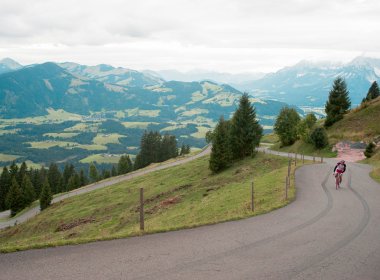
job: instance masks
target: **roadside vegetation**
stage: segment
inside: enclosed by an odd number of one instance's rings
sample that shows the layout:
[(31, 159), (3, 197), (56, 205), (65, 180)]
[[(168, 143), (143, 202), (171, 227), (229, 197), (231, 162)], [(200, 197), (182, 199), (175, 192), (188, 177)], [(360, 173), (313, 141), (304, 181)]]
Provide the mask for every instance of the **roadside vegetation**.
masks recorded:
[[(0, 231), (0, 251), (5, 252), (33, 248), (70, 244), (140, 235), (139, 224), (139, 188), (144, 187), (145, 209), (145, 233), (151, 233), (192, 227), (247, 217), (264, 213), (288, 204), (296, 196), (293, 182), (288, 195), (288, 200), (284, 200), (284, 179), (287, 173), (287, 167), (288, 159), (265, 154), (258, 153), (255, 158), (248, 157), (233, 164), (222, 172), (214, 174), (208, 169), (210, 157), (206, 156), (180, 166), (158, 171), (115, 185), (86, 194), (66, 199), (49, 207), (34, 218), (24, 223), (8, 229)], [(250, 211), (250, 190), (252, 179), (255, 185), (255, 212)]]

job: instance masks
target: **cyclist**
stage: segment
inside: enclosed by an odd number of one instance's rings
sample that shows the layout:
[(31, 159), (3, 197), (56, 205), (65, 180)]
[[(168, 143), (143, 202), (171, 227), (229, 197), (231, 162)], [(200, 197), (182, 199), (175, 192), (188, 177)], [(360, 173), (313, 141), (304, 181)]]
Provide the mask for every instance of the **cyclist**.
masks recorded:
[(335, 176), (340, 176), (340, 178), (339, 185), (342, 181), (342, 175), (346, 170), (346, 165), (344, 160), (340, 160), (342, 161), (339, 161), (336, 165), (334, 169), (334, 176), (337, 177)]

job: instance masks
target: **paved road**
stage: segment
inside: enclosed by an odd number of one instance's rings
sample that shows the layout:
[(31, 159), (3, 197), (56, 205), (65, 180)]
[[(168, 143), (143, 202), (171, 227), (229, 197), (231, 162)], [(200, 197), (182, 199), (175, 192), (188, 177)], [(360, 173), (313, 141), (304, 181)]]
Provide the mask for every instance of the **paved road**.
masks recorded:
[[(138, 170), (127, 174), (119, 176), (103, 181), (92, 184), (69, 192), (58, 196), (53, 199), (51, 203), (55, 203), (70, 197), (89, 192), (102, 188), (143, 175), (156, 171), (182, 164), (203, 156), (210, 153), (211, 149), (208, 145), (204, 150), (194, 156), (190, 156), (182, 159), (170, 162), (160, 164), (156, 166), (149, 168), (149, 167), (142, 170)], [(0, 229), (15, 225), (24, 222), (38, 214), (40, 212), (40, 208), (41, 207), (37, 206), (24, 213), (16, 218), (10, 219), (6, 221), (0, 222)], [(10, 215), (10, 211), (0, 212), (0, 219)], [(1, 280), (1, 274), (0, 277)]]
[(110, 241), (29, 251), (0, 255), (0, 279), (185, 279), (365, 279), (380, 279), (380, 185), (376, 183), (368, 176), (369, 166), (349, 162), (341, 190), (336, 191), (332, 174), (332, 160), (327, 163), (301, 167), (296, 171), (297, 200), (278, 211), (248, 219), (192, 229)]

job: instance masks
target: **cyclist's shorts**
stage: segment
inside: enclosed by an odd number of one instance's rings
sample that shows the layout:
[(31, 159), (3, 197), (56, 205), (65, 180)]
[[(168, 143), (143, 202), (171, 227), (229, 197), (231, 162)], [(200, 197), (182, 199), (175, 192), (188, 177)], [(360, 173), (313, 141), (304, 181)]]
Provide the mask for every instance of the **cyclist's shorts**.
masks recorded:
[(343, 170), (337, 169), (336, 168), (336, 172), (342, 174), (343, 172)]

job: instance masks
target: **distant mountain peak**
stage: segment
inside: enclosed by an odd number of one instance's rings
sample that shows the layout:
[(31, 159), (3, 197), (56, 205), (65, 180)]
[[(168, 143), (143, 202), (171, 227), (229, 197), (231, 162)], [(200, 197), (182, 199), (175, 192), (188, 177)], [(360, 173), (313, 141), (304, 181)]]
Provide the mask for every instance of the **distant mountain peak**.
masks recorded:
[(4, 58), (0, 60), (0, 64), (7, 66), (8, 68), (14, 70), (18, 69), (22, 67), (23, 66), (16, 61), (10, 58)]

